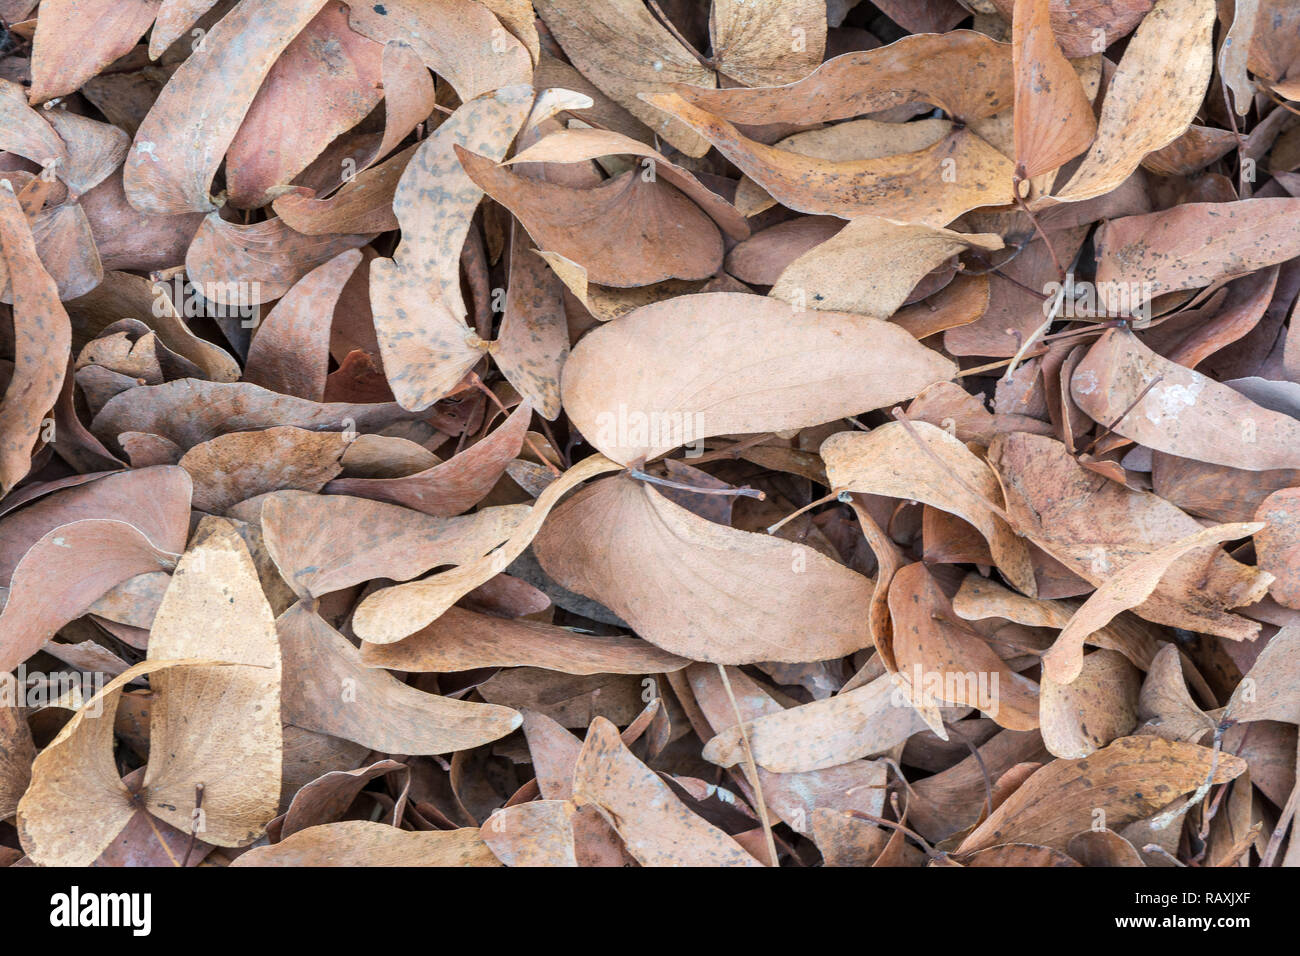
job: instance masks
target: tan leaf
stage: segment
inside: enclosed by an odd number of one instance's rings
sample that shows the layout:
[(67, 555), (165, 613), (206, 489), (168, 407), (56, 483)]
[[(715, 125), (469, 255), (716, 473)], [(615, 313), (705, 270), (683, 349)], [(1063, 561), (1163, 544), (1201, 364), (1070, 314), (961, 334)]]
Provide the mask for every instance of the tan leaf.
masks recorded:
[[(323, 6), (326, 0), (250, 0), (223, 18), (204, 37), (204, 41), (174, 73), (138, 130), (123, 173), (126, 196), (138, 210), (158, 214), (208, 212), (218, 207), (208, 190), (224, 155), (274, 61)], [(219, 104), (219, 108), (207, 108), (208, 103)]]
[[(1257, 523), (1237, 523), (1209, 527), (1169, 545), (1136, 558), (1116, 570), (1079, 609), (1042, 659), (1044, 674), (1062, 683), (1070, 683), (1078, 676), (1083, 660), (1083, 643), (1087, 635), (1098, 630), (1120, 612), (1138, 606), (1150, 596), (1172, 564), (1187, 553), (1203, 546), (1248, 536), (1263, 527)], [(1249, 639), (1260, 630), (1256, 622), (1240, 619), (1241, 623), (1241, 638)]]
[(1129, 41), (1105, 95), (1093, 145), (1065, 186), (1046, 202), (1086, 200), (1114, 190), (1136, 169), (1145, 155), (1167, 145), (1186, 130), (1198, 112), (1213, 70), (1211, 35), (1215, 19), (1215, 4), (1210, 0), (1158, 0)]
[(277, 844), (255, 848), (239, 857), (231, 866), (264, 867), (438, 867), (497, 866), (501, 865), (483, 841), (477, 828), (450, 830), (405, 831), (383, 823), (360, 820), (350, 820), (310, 827), (293, 834)]
[(698, 108), (674, 92), (649, 98), (651, 104), (692, 127), (781, 204), (801, 212), (845, 218), (872, 215), (941, 227), (974, 208), (1004, 204), (1012, 200), (1012, 162), (966, 127), (956, 128), (937, 143), (915, 152), (873, 159), (838, 162), (814, 159), (760, 143), (743, 135), (731, 122)]
[(354, 632), (363, 640), (379, 644), (393, 643), (427, 626), (461, 598), (502, 571), (521, 554), (536, 535), (560, 497), (583, 481), (609, 471), (618, 470), (620, 466), (600, 455), (594, 455), (575, 465), (548, 486), (537, 499), (526, 518), (519, 523), (500, 547), (478, 558), (422, 580), (384, 588), (369, 595), (356, 607), (352, 623)]
[(1005, 843), (1028, 842), (1063, 850), (1074, 834), (1091, 826), (1094, 811), (1102, 810), (1111, 828), (1151, 815), (1182, 794), (1196, 789), (1205, 782), (1224, 783), (1240, 775), (1246, 768), (1245, 760), (1196, 745), (1165, 741), (1154, 737), (1123, 737), (1083, 760), (1055, 760), (1036, 772), (962, 842), (958, 852), (967, 853)]
[(38, 258), (32, 235), (10, 182), (0, 179), (0, 254), (7, 265), (16, 304), (13, 311), (14, 365), (0, 403), (0, 495), (6, 494), (30, 471), (32, 454), (42, 432), (43, 422), (59, 395), (70, 350), (71, 332), (67, 315), (59, 300), (57, 288)]
[(507, 464), (520, 454), (532, 412), (527, 402), (520, 404), (506, 420), (488, 436), (444, 462), (416, 473), (400, 477), (375, 479), (346, 477), (331, 481), (325, 489), (327, 493), (337, 493), (392, 502), (426, 514), (438, 516), (452, 516), (466, 511), (485, 498), (505, 472)]
[(590, 803), (603, 809), (629, 851), (644, 866), (759, 866), (763, 865), (726, 834), (689, 810), (656, 774), (634, 757), (620, 739), (617, 728), (607, 720), (598, 716), (589, 728), (574, 774), (574, 796), (576, 801)]
[(454, 672), (486, 667), (537, 667), (573, 674), (633, 674), (664, 673), (686, 667), (687, 661), (635, 637), (586, 635), (561, 627), (534, 621), (505, 619), (452, 606), (428, 626), (395, 644), (361, 644), (361, 662), (369, 667), (381, 667), (404, 672)]
[(1050, 21), (1048, 0), (1017, 0), (1013, 17), (1012, 55), (1016, 79), (1014, 125), (1017, 177), (1030, 179), (1060, 167), (1086, 149), (1097, 131), (1091, 102), (1077, 74), (1059, 47)]
[[(205, 668), (215, 662), (190, 659), (146, 660), (121, 673), (80, 708), (32, 764), (32, 783), (19, 803), (16, 823), (24, 850), (36, 864), (48, 866), (90, 866), (136, 815), (138, 798), (124, 785), (114, 758), (114, 720), (124, 690), (137, 678), (177, 668)], [(185, 830), (189, 830), (188, 809)]]
[(920, 280), (951, 257), (972, 248), (990, 252), (1003, 248), (1001, 236), (981, 234), (973, 235), (870, 216), (858, 216), (834, 236), (800, 256), (781, 273), (769, 294), (786, 302), (800, 302), (815, 310), (850, 312), (883, 319), (893, 316), (908, 298)]
[[(747, 722), (745, 728), (756, 764), (770, 771), (786, 773), (810, 771), (837, 766), (871, 754), (885, 752), (926, 727), (924, 719), (905, 701), (898, 701), (895, 680), (887, 674), (867, 684), (823, 700), (814, 701)], [(745, 759), (739, 725), (720, 732), (704, 746), (704, 758), (723, 766), (733, 766)]]
[(639, 0), (612, 0), (597, 7), (575, 0), (536, 0), (534, 6), (570, 61), (603, 92), (688, 156), (702, 156), (708, 149), (708, 143), (684, 125), (672, 121), (644, 103), (637, 95), (643, 91), (668, 91), (678, 82), (704, 88), (718, 85), (714, 73), (700, 64), (693, 52), (682, 46)]
[(790, 84), (801, 79), (821, 63), (825, 51), (827, 22), (825, 3), (820, 0), (764, 0), (715, 0), (710, 10), (710, 32), (713, 48), (717, 53), (718, 70), (750, 86)]
[(565, 800), (536, 800), (498, 810), (489, 817), (480, 832), (481, 837), (498, 859), (508, 866), (578, 867), (575, 847), (574, 818), (577, 809), (572, 802)]
[(915, 102), (933, 104), (958, 121), (969, 121), (997, 113), (1013, 105), (1013, 75), (1010, 46), (973, 31), (959, 30), (941, 34), (908, 36), (878, 49), (849, 53), (829, 60), (808, 77), (788, 86), (759, 89), (697, 89), (705, 84), (678, 85), (677, 91), (698, 107), (738, 124), (792, 123), (801, 125), (853, 117)]
[(827, 477), (834, 488), (924, 502), (962, 518), (980, 531), (990, 546), (994, 558), (1011, 583), (1031, 597), (1038, 593), (1026, 542), (1001, 518), (1002, 495), (995, 472), (951, 434), (926, 422), (914, 422), (909, 427), (934, 457), (919, 447), (903, 422), (890, 422), (867, 433), (841, 432), (825, 440), (820, 452), (827, 466)]
[(1110, 329), (1094, 344), (1072, 375), (1071, 394), (1078, 406), (1092, 418), (1114, 428), (1117, 433), (1153, 449), (1180, 457), (1252, 471), (1300, 467), (1300, 422), (1290, 416), (1262, 407), (1228, 386), (1155, 354), (1130, 332)]
[(736, 665), (758, 661), (812, 661), (847, 655), (871, 643), (865, 622), (871, 582), (806, 546), (715, 524), (667, 500), (650, 486), (623, 476), (599, 481), (558, 507), (534, 542), (535, 554), (548, 574), (566, 588), (597, 600), (629, 623), (640, 636), (663, 649), (696, 660)]
[(382, 753), (439, 754), (474, 748), (505, 736), (520, 726), (523, 717), (508, 708), (425, 693), (364, 662), (358, 650), (308, 606), (300, 601), (281, 615), (276, 624), (285, 662), (284, 719), (294, 725), (356, 742)]
[(1069, 684), (1060, 684), (1045, 675), (1040, 684), (1040, 721), (1044, 744), (1053, 756), (1071, 759), (1085, 757), (1117, 738), (1132, 733), (1137, 723), (1139, 671), (1117, 651), (1099, 650), (1084, 657), (1080, 676)]
[[(919, 344), (904, 331), (878, 320), (842, 313), (797, 312), (771, 298), (731, 293), (702, 293), (648, 306), (588, 334), (569, 356), (562, 385), (565, 411), (587, 439), (617, 462), (653, 458), (677, 446), (714, 435), (800, 428), (894, 403), (954, 374), (952, 363)], [(608, 369), (624, 370), (618, 377), (609, 376)]]
[(243, 846), (260, 836), (279, 806), (282, 747), (281, 716), (281, 659), (274, 618), (246, 545), (231, 521), (205, 517), (176, 569), (151, 627), (148, 652), (150, 662), (200, 657), (245, 665), (220, 669), (180, 668), (159, 673), (152, 682), (157, 698), (150, 711), (150, 756), (142, 797), (150, 813), (184, 831), (192, 827), (197, 785), (202, 784), (203, 839), (218, 846)]

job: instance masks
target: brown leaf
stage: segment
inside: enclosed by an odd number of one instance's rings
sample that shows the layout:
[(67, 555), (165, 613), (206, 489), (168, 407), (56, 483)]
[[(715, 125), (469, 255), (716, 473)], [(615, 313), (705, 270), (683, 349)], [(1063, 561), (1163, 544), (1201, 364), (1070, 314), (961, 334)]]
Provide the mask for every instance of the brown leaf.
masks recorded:
[(591, 803), (603, 809), (629, 851), (642, 866), (762, 866), (733, 839), (690, 811), (655, 773), (634, 757), (621, 741), (616, 726), (599, 716), (591, 724), (574, 772), (574, 797), (581, 803)]
[[(138, 574), (171, 569), (177, 555), (161, 550), (131, 523), (105, 518), (86, 518), (55, 527), (30, 547), (18, 564), (9, 583), (8, 601), (0, 612), (0, 667), (8, 672), (32, 655), (65, 624), (85, 613), (96, 600), (113, 587)], [(48, 583), (55, 580), (68, 582), (53, 590)]]
[(363, 661), (358, 650), (308, 606), (300, 601), (278, 618), (277, 629), (285, 660), (284, 719), (299, 727), (357, 742), (382, 753), (439, 754), (474, 748), (505, 736), (520, 726), (523, 718), (512, 709), (424, 693)]
[[(274, 187), (287, 184), (312, 162), (331, 141), (360, 122), (384, 96), (379, 80), (384, 46), (349, 29), (347, 5), (328, 1), (283, 51), (267, 73), (230, 144), (226, 162), (227, 189), (230, 203), (237, 208), (257, 208), (270, 201)], [(284, 123), (286, 112), (293, 114), (293, 123)]]
[[(587, 335), (569, 357), (562, 388), (566, 412), (586, 438), (616, 461), (627, 462), (640, 457), (653, 458), (677, 446), (719, 434), (798, 428), (888, 405), (952, 375), (952, 365), (886, 322), (842, 313), (799, 313), (772, 299), (732, 293), (705, 293), (647, 306)], [(625, 369), (629, 373), (613, 379), (607, 369)]]
[(54, 405), (61, 388), (71, 340), (70, 326), (54, 283), (38, 259), (31, 232), (8, 180), (0, 180), (0, 251), (9, 271), (14, 301), (14, 363), (0, 408), (0, 495), (6, 494), (29, 472), (34, 447), (40, 440), (45, 416)]
[(634, 637), (586, 635), (561, 627), (528, 620), (512, 620), (452, 607), (428, 626), (397, 643), (378, 645), (363, 642), (360, 660), (367, 666), (406, 672), (439, 672), (462, 671), (485, 667), (537, 667), (573, 674), (637, 674), (670, 672), (686, 666), (687, 661)]
[(318, 496), (300, 492), (275, 492), (264, 499), (262, 514), (267, 546), (283, 576), (301, 598), (316, 598), (376, 577), (404, 582), (436, 566), (468, 564), (508, 539), (530, 512), (525, 505), (513, 505), (491, 508), (463, 517), (443, 518), (427, 516), (393, 504), (340, 495)]
[(1030, 179), (1058, 168), (1087, 148), (1097, 131), (1091, 103), (1077, 74), (1058, 45), (1050, 20), (1048, 0), (1017, 0), (1013, 16), (1012, 55), (1015, 78), (1014, 132), (1017, 176)]
[(942, 227), (974, 208), (1003, 204), (1012, 200), (1010, 161), (966, 127), (956, 128), (941, 140), (919, 151), (880, 158), (835, 162), (806, 157), (757, 142), (743, 135), (730, 121), (700, 109), (676, 93), (658, 95), (648, 100), (656, 107), (690, 125), (780, 203), (801, 212), (852, 219), (865, 214)]
[[(141, 211), (160, 214), (213, 211), (219, 205), (208, 191), (221, 160), (275, 60), (324, 5), (325, 0), (292, 0), (283, 4), (272, 0), (251, 0), (235, 8), (203, 37), (203, 42), (174, 73), (137, 132), (124, 169), (124, 187), (131, 204)], [(209, 101), (220, 104), (218, 109), (205, 108)]]
[(1208, 0), (1158, 0), (1129, 41), (1105, 95), (1093, 145), (1064, 187), (1044, 203), (1086, 200), (1112, 191), (1135, 170), (1145, 155), (1167, 145), (1185, 131), (1197, 113), (1212, 72), (1213, 56), (1211, 37), (1216, 7)]
[(219, 515), (235, 504), (268, 492), (284, 489), (318, 491), (342, 469), (339, 460), (347, 443), (340, 433), (309, 431), (290, 426), (276, 426), (259, 431), (229, 433), (194, 446), (180, 458), (178, 464), (190, 474), (194, 484), (193, 508)]
[(533, 5), (572, 63), (598, 88), (687, 156), (702, 156), (708, 149), (708, 143), (683, 125), (668, 119), (638, 98), (642, 90), (670, 90), (677, 82), (697, 87), (716, 87), (714, 72), (700, 65), (694, 53), (682, 46), (639, 0), (613, 0), (596, 8), (576, 0), (539, 0)]
[(282, 751), (280, 708), (281, 690), (281, 655), (272, 614), (247, 547), (231, 522), (217, 518), (204, 518), (189, 548), (178, 564), (150, 630), (149, 661), (202, 658), (246, 665), (214, 669), (182, 667), (159, 672), (151, 681), (157, 696), (150, 713), (150, 757), (142, 798), (150, 813), (180, 829), (189, 830), (194, 824), (196, 786), (202, 785), (202, 830), (204, 841), (220, 846), (243, 846), (260, 836), (278, 808)]
[[(1085, 637), (1101, 628), (1120, 612), (1140, 605), (1151, 595), (1173, 563), (1188, 553), (1204, 546), (1251, 535), (1260, 529), (1258, 522), (1211, 526), (1171, 544), (1133, 559), (1114, 572), (1076, 612), (1042, 660), (1045, 675), (1066, 684), (1078, 677), (1083, 659), (1082, 649)], [(1259, 629), (1257, 623), (1239, 618), (1240, 625), (1232, 635), (1238, 639), (1252, 639)]]
[[(762, 660), (807, 661), (843, 656), (870, 644), (865, 622), (870, 581), (803, 545), (716, 525), (665, 499), (647, 485), (622, 476), (599, 481), (560, 506), (534, 542), (535, 554), (548, 574), (566, 588), (597, 600), (629, 623), (639, 635), (667, 651), (694, 659), (727, 664), (744, 664)], [(677, 593), (673, 602), (663, 602), (662, 594)]]
[(351, 820), (310, 827), (293, 834), (275, 845), (254, 848), (233, 862), (232, 866), (263, 867), (364, 867), (369, 866), (432, 867), (501, 866), (483, 841), (477, 828), (465, 828), (449, 831), (405, 831), (386, 824), (361, 820)]
[(967, 853), (1005, 843), (1026, 842), (1063, 850), (1074, 834), (1092, 825), (1094, 810), (1103, 810), (1107, 824), (1112, 828), (1152, 814), (1182, 794), (1194, 790), (1204, 782), (1224, 783), (1240, 775), (1247, 768), (1243, 759), (1190, 744), (1168, 742), (1154, 737), (1123, 737), (1083, 760), (1055, 760), (1035, 773), (962, 842), (958, 852)]
[(74, 92), (115, 60), (129, 53), (152, 23), (162, 0), (144, 0), (124, 6), (109, 0), (52, 0), (41, 9), (33, 42), (32, 68), (32, 84), (28, 94), (33, 105)]
[(425, 470), (401, 477), (377, 479), (344, 477), (333, 480), (325, 488), (325, 492), (388, 501), (427, 514), (447, 517), (465, 512), (483, 499), (505, 472), (506, 465), (521, 453), (532, 409), (526, 402), (521, 405), (490, 435), (446, 461)]
[(249, 349), (243, 379), (281, 394), (292, 395), (318, 402), (323, 400), (329, 360), (329, 321), (344, 286), (363, 259), (357, 250), (346, 250), (306, 274), (289, 289), (263, 319)]

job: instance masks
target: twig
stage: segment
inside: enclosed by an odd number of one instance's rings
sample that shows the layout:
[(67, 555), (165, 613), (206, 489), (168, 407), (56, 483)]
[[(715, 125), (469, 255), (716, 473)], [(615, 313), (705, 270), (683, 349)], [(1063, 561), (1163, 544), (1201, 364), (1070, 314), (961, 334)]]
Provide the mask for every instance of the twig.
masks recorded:
[(1277, 105), (1281, 106), (1291, 112), (1300, 115), (1300, 109), (1295, 108), (1286, 101), (1280, 98), (1271, 90), (1266, 90), (1266, 91), (1270, 97)]
[(195, 812), (191, 822), (190, 838), (185, 855), (181, 863), (181, 869), (186, 867), (197, 841), (197, 819), (200, 812), (204, 793), (204, 784), (200, 782), (196, 784), (195, 803)]
[(628, 468), (627, 473), (631, 478), (652, 484), (698, 494), (726, 496), (734, 496), (754, 498), (758, 500), (765, 500), (765, 492), (747, 486), (738, 488), (712, 488), (695, 486), (655, 476), (635, 468)]
[[(1300, 782), (1293, 788), (1276, 826), (1271, 835), (1264, 854), (1261, 860), (1261, 867), (1272, 867), (1280, 850), (1282, 841), (1296, 814), (1298, 800), (1300, 800)], [(1297, 835), (1293, 834), (1292, 840), (1300, 839)]]
[(990, 501), (981, 493), (972, 487), (932, 450), (921, 438), (911, 421), (899, 407), (892, 410), (893, 417), (900, 422), (908, 433), (919, 447), (968, 493), (973, 496), (1010, 525), (1015, 526), (1011, 517), (1004, 509)]
[(1101, 440), (1114, 431), (1118, 425), (1146, 396), (1163, 378), (1163, 373), (1155, 377), (1139, 394), (1129, 406), (1096, 436), (1090, 444), (1083, 450), (1082, 454), (1089, 454)]
[(1021, 345), (1017, 352), (1012, 358), (1003, 377), (1004, 380), (1010, 380), (1015, 370), (1017, 364), (1028, 349), (1040, 336), (1046, 334), (1052, 324), (1057, 318), (1063, 306), (1066, 291), (1062, 289), (1056, 296), (1052, 304), (1052, 308), (1042, 324), (1035, 329)]
[[(476, 373), (472, 371), (468, 373), (472, 383), (486, 394), (502, 413), (508, 416), (510, 412), (499, 399), (482, 381)], [(558, 478), (563, 474), (537, 447), (525, 431), (524, 441), (543, 464)]]
[(676, 26), (664, 12), (656, 0), (648, 0), (648, 4), (664, 27), (688, 52), (692, 54), (703, 67), (717, 73), (718, 67), (716, 62), (700, 53), (693, 46), (681, 33)]
[(710, 461), (727, 458), (737, 459), (743, 450), (754, 446), (774, 436), (772, 432), (764, 432), (732, 444), (724, 448), (718, 449), (689, 460), (690, 464), (694, 466)]
[(1057, 270), (1060, 281), (1065, 282), (1067, 273), (1058, 256), (1050, 239), (1020, 194), (1020, 185), (1025, 181), (1023, 164), (1017, 166), (1013, 181), (1013, 194), (1016, 204), (1029, 219), (1035, 230), (1042, 239)]
[(1161, 855), (1166, 858), (1175, 866), (1186, 868), (1187, 864), (1182, 861), (1158, 844), (1151, 843), (1145, 845), (1141, 848), (1143, 852)]
[[(961, 378), (984, 373), (1002, 368), (1010, 363), (1013, 359), (1004, 359), (998, 361), (975, 367), (959, 371), (953, 378)], [(1036, 357), (1046, 354), (1049, 351), (1045, 348), (1034, 352), (1021, 355), (1021, 359), (1026, 359)]]
[[(986, 818), (993, 814), (993, 796), (992, 781), (982, 757), (978, 749), (966, 736), (964, 732), (956, 734), (968, 748), (975, 760), (983, 777), (986, 799)], [(944, 725), (952, 732), (956, 732), (956, 728), (943, 720)]]
[(737, 720), (737, 725), (746, 757), (746, 771), (754, 790), (768, 849), (771, 865), (775, 867), (779, 865), (779, 860), (756, 764), (753, 756), (743, 718), (724, 666), (716, 665)]
[(867, 812), (853, 809), (848, 811), (851, 816), (861, 819), (902, 832), (906, 836), (911, 838), (919, 844), (930, 860), (945, 859), (947, 855), (936, 850), (920, 834), (903, 824), (883, 818)]
[(830, 494), (812, 501), (783, 518), (774, 524), (766, 528), (767, 533), (773, 534), (781, 527), (793, 519), (805, 513), (813, 508), (839, 498), (840, 493), (833, 490)]

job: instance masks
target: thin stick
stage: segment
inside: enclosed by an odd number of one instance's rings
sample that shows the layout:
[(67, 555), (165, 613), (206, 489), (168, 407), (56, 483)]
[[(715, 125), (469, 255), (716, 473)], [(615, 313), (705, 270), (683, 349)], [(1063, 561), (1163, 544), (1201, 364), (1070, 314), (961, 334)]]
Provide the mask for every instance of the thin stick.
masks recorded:
[(1067, 274), (1066, 270), (1058, 256), (1050, 239), (1020, 194), (1020, 184), (1026, 181), (1021, 175), (1022, 170), (1018, 168), (1013, 179), (1013, 196), (1018, 207), (1030, 220), (1032, 225), (1042, 239), (1057, 270), (1060, 281), (1064, 282)]
[(941, 859), (947, 856), (936, 851), (919, 833), (904, 825), (860, 810), (849, 810), (850, 815), (876, 824), (900, 831), (906, 836), (910, 837), (919, 844), (929, 859)]
[(1040, 336), (1046, 334), (1052, 324), (1057, 318), (1063, 306), (1065, 295), (1064, 288), (1056, 296), (1051, 309), (1044, 322), (1034, 330), (1022, 344), (1013, 357), (1003, 377), (1004, 380), (1010, 380), (1015, 370), (1017, 364), (1028, 349)]
[(649, 5), (665, 28), (683, 47), (695, 57), (702, 66), (712, 71), (717, 71), (717, 64), (697, 51), (689, 41), (683, 36), (675, 25), (666, 15), (656, 0), (648, 0)]
[(734, 496), (754, 498), (758, 500), (765, 500), (765, 492), (747, 486), (738, 488), (712, 488), (695, 486), (655, 476), (635, 468), (630, 468), (626, 471), (631, 478), (652, 484), (698, 494), (726, 496)]
[(762, 433), (732, 444), (724, 448), (714, 450), (692, 459), (687, 460), (693, 467), (703, 463), (724, 458), (738, 458), (743, 450), (754, 446), (773, 437), (773, 432)]
[(833, 490), (830, 494), (810, 502), (806, 505), (798, 509), (774, 524), (766, 528), (767, 533), (773, 534), (781, 527), (793, 519), (820, 505), (827, 503), (838, 498), (840, 493)]
[(190, 838), (185, 855), (181, 863), (181, 868), (185, 868), (197, 842), (197, 818), (200, 811), (204, 793), (204, 784), (200, 782), (196, 784), (195, 805), (195, 817), (191, 822), (191, 827)]
[(987, 500), (984, 495), (972, 487), (945, 462), (921, 439), (910, 419), (906, 417), (901, 408), (895, 408), (892, 413), (893, 417), (901, 423), (919, 447), (967, 492), (984, 504), (999, 517), (1014, 527), (1014, 523), (1008, 513), (999, 506)]
[[(1005, 359), (983, 365), (960, 371), (953, 377), (960, 378), (980, 374), (1002, 368), (1009, 364), (1013, 359)], [(1020, 359), (1026, 359), (1040, 356), (1046, 354), (1048, 350), (1045, 348), (1038, 351), (1022, 355)]]
[(567, 452), (561, 448), (553, 432), (549, 422), (543, 416), (539, 415), (538, 418), (541, 424), (542, 429), (556, 454), (561, 458), (561, 462), (566, 469), (571, 467), (571, 460), (568, 456)]
[(1153, 843), (1145, 845), (1141, 848), (1143, 852), (1161, 855), (1167, 859), (1176, 866), (1186, 868), (1187, 864), (1182, 861), (1159, 845)]
[[(1292, 790), (1281, 816), (1270, 838), (1260, 864), (1263, 867), (1272, 867), (1281, 847), (1282, 841), (1296, 813), (1298, 800), (1300, 800), (1300, 782)], [(1300, 838), (1293, 834), (1292, 840)]]
[(957, 733), (956, 728), (944, 721), (944, 726), (956, 734), (969, 749), (976, 762), (983, 777), (986, 799), (986, 818), (993, 814), (993, 791), (991, 778), (978, 748), (968, 739), (964, 733)]
[[(510, 413), (500, 400), (482, 381), (476, 373), (471, 371), (469, 376), (473, 384), (485, 393), (503, 414), (508, 416)], [(557, 478), (563, 474), (537, 447), (525, 431), (524, 441), (538, 458)]]
[(1238, 860), (1250, 851), (1264, 823), (1259, 821), (1252, 825), (1244, 836), (1233, 845), (1225, 856), (1217, 863), (1213, 865), (1216, 867), (1228, 867), (1235, 866)]
[(1280, 98), (1271, 90), (1266, 90), (1271, 99), (1278, 105), (1279, 105), (1291, 112), (1300, 115), (1300, 109), (1295, 108), (1287, 102)]
[(772, 867), (779, 866), (779, 862), (771, 825), (758, 775), (757, 765), (752, 753), (744, 720), (741, 713), (728, 676), (722, 664), (716, 664), (718, 671), (738, 722), (738, 727), (746, 757), (746, 771), (754, 790)]
[(1232, 129), (1237, 149), (1239, 168), (1239, 183), (1238, 190), (1240, 198), (1246, 198), (1247, 189), (1245, 174), (1245, 165), (1241, 160), (1246, 138), (1238, 129), (1235, 112), (1226, 81), (1221, 74), (1220, 79), (1220, 85), (1225, 107)]
[(1108, 426), (1083, 450), (1082, 454), (1089, 454), (1101, 440), (1114, 431), (1118, 425), (1146, 396), (1163, 378), (1163, 374), (1156, 376), (1139, 394), (1129, 406)]

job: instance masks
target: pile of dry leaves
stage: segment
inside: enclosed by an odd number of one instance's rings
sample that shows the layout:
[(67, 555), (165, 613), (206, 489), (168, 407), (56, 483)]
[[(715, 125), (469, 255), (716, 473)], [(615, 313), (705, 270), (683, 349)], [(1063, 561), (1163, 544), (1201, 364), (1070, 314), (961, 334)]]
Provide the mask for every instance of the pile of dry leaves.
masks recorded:
[(1291, 0), (369, 0), (0, 0), (0, 673), (0, 865), (1274, 866), (1300, 863), (1294, 828), (1300, 692), (1300, 337), (1287, 332), (1300, 277), (1300, 6)]

